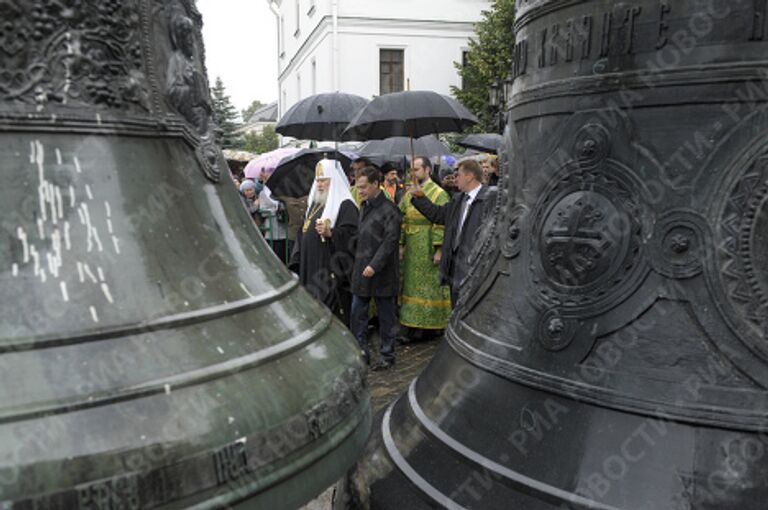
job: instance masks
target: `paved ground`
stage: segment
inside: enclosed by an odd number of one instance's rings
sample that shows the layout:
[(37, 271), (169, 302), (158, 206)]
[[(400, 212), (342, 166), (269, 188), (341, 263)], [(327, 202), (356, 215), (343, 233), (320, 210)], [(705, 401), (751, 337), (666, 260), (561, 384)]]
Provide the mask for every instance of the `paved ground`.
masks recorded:
[[(386, 371), (368, 373), (368, 379), (372, 400), (373, 412), (375, 413), (384, 408), (406, 391), (411, 382), (424, 368), (433, 356), (440, 341), (434, 340), (402, 345), (398, 344), (396, 348), (396, 364), (394, 368)], [(332, 488), (326, 491), (318, 498), (307, 505), (301, 510), (330, 510), (332, 501)], [(377, 352), (375, 347), (371, 352)]]
[(391, 403), (401, 394), (405, 392), (411, 382), (424, 368), (432, 358), (439, 343), (438, 341), (423, 341), (404, 345), (398, 345), (396, 349), (396, 364), (394, 368), (386, 371), (378, 372), (369, 372), (368, 377), (369, 386), (372, 398), (372, 403), (374, 414)]

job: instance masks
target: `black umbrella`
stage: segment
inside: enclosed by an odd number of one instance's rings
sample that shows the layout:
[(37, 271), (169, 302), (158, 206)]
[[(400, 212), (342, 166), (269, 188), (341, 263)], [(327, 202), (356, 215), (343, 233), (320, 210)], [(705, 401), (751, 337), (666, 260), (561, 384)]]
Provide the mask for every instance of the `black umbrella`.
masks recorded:
[(345, 132), (351, 138), (364, 140), (383, 139), (395, 136), (405, 136), (411, 138), (418, 138), (426, 135), (447, 132), (460, 132), (478, 122), (477, 118), (456, 100), (432, 91), (407, 91), (379, 96), (363, 107), (350, 123)]
[[(411, 156), (411, 146), (409, 137), (393, 137), (382, 140), (372, 140), (368, 142), (360, 149), (359, 153), (361, 157), (374, 157), (379, 155), (392, 158), (392, 161), (398, 161)], [(413, 152), (417, 155), (422, 155), (431, 158), (439, 157), (451, 154), (450, 149), (432, 134), (413, 140)]]
[(352, 159), (351, 155), (328, 147), (312, 149), (304, 149), (282, 160), (268, 179), (266, 183), (273, 196), (298, 198), (308, 195), (315, 178), (315, 169), (318, 162), (323, 159), (334, 159), (339, 161), (346, 172), (348, 172)]
[(304, 99), (292, 106), (282, 117), (275, 130), (285, 136), (289, 136), (301, 139), (338, 141), (351, 140), (351, 137), (342, 135), (345, 129), (352, 118), (369, 102), (365, 99), (355, 95), (337, 92), (314, 95)]
[(406, 91), (377, 97), (365, 106), (361, 110), (350, 123), (344, 134), (357, 139), (375, 140), (389, 138), (395, 136), (406, 136), (410, 138), (412, 160), (415, 155), (413, 139), (432, 134), (447, 132), (460, 132), (478, 122), (477, 118), (456, 100), (432, 91)]
[(472, 134), (468, 135), (457, 142), (457, 145), (470, 149), (482, 152), (498, 154), (503, 138), (501, 135), (493, 133), (483, 133), (481, 134)]

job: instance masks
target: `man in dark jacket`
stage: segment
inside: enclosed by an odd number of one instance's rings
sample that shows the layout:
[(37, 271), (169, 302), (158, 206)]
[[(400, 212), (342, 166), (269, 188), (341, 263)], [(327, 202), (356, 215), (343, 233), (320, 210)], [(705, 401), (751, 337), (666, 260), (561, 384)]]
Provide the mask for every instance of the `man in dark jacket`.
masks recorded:
[(445, 225), (443, 252), (440, 267), (442, 282), (451, 286), (451, 299), (454, 306), (458, 300), (459, 285), (469, 271), (469, 256), (474, 245), (476, 235), (483, 223), (492, 211), (496, 197), (496, 188), (482, 185), (483, 174), (480, 165), (475, 160), (465, 160), (459, 163), (455, 181), (460, 193), (456, 193), (448, 204), (441, 206), (435, 205), (427, 199), (419, 186), (415, 184), (411, 190), (413, 197), (411, 204), (430, 221), (435, 224)]
[(391, 201), (386, 198), (380, 187), (382, 179), (378, 170), (372, 167), (365, 167), (357, 176), (356, 187), (362, 199), (355, 259), (351, 281), (351, 289), (353, 296), (351, 319), (351, 329), (358, 342), (367, 363), (370, 359), (367, 330), (370, 299), (375, 299), (379, 320), (379, 331), (381, 339), (380, 360), (371, 370), (385, 370), (391, 368), (395, 361), (395, 336), (399, 326), (397, 315), (397, 298), (399, 290), (399, 245), (401, 218), (399, 210)]

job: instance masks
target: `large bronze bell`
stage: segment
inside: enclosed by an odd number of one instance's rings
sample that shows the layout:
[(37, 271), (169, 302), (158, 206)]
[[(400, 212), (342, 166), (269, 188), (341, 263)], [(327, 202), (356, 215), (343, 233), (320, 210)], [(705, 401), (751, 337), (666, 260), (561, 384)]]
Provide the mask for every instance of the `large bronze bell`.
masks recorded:
[(334, 482), (355, 460), (370, 431), (370, 410), (358, 350), (346, 329), (299, 287), (295, 278), (280, 265), (252, 225), (227, 174), (216, 183), (225, 166), (213, 137), (214, 130), (200, 34), (201, 20), (192, 0), (0, 0), (0, 221), (0, 505), (1, 509), (295, 508)]
[(768, 4), (761, 0), (668, 0), (598, 1), (530, 0), (518, 2), (513, 93), (507, 114), (505, 173), (495, 221), (483, 234), (444, 345), (427, 369), (384, 415), (368, 454), (351, 484), (354, 500), (376, 509), (486, 509), (761, 510), (768, 499), (768, 89)]

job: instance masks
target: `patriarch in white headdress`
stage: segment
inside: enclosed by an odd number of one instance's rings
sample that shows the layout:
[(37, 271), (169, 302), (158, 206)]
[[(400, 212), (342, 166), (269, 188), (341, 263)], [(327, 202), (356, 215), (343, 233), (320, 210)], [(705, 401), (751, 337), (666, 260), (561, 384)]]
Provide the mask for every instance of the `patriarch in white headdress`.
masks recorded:
[(309, 222), (322, 207), (320, 220), (333, 228), (336, 223), (342, 203), (346, 200), (354, 201), (349, 189), (348, 180), (340, 163), (335, 160), (323, 159), (317, 164), (316, 169), (315, 179), (308, 197), (308, 207), (305, 217), (305, 233), (310, 226)]
[(300, 282), (313, 296), (331, 309), (338, 318), (348, 324), (351, 308), (351, 297), (349, 286), (352, 264), (355, 258), (355, 239), (357, 232), (359, 214), (354, 200), (349, 190), (347, 179), (339, 161), (324, 159), (317, 164), (315, 171), (315, 179), (308, 197), (308, 206), (303, 226), (298, 233), (289, 266), (298, 274)]

